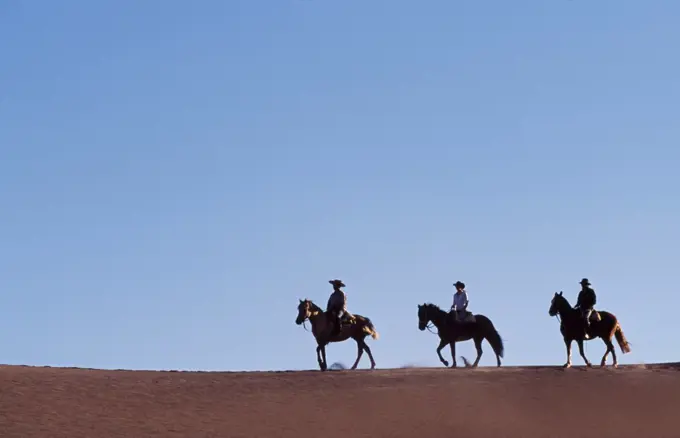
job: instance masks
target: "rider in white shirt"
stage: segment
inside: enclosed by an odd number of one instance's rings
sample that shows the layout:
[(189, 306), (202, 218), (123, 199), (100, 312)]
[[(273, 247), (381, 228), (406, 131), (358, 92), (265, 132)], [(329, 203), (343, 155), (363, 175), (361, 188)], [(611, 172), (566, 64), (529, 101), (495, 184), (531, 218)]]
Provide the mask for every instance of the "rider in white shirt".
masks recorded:
[(457, 281), (454, 285), (456, 289), (456, 293), (454, 293), (453, 298), (453, 304), (450, 310), (455, 311), (456, 322), (457, 321), (459, 322), (464, 321), (467, 313), (467, 309), (469, 302), (467, 293), (465, 290), (465, 285), (462, 281)]

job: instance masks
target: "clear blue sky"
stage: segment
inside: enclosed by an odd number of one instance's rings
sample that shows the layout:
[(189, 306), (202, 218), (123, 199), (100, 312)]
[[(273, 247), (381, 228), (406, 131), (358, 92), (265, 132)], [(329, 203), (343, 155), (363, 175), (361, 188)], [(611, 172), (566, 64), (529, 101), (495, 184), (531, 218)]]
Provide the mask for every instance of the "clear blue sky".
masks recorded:
[[(634, 350), (621, 363), (678, 360), (678, 296), (675, 274), (680, 260), (679, 141), (680, 79), (680, 3), (673, 1), (487, 1), (483, 2), (378, 0), (148, 1), (2, 1), (0, 16), (0, 363), (94, 367), (231, 370), (316, 368), (314, 339), (294, 322), (298, 298), (309, 297), (324, 305), (334, 277), (345, 281), (351, 311), (372, 317), (382, 337), (370, 342), (379, 366), (437, 365), (435, 335), (417, 330), (417, 304), (428, 301), (449, 307), (455, 280), (466, 281), (473, 311), (491, 316), (507, 343), (506, 364), (563, 364), (565, 352), (556, 321), (547, 314), (553, 292), (563, 290), (574, 304), (581, 277), (591, 278), (602, 308), (617, 313)], [(357, 349), (352, 341), (328, 348), (328, 362), (353, 363)], [(600, 340), (588, 343), (590, 359), (598, 363), (605, 348)], [(491, 348), (485, 343), (483, 365), (495, 364)], [(460, 354), (474, 355), (470, 342), (457, 345)]]

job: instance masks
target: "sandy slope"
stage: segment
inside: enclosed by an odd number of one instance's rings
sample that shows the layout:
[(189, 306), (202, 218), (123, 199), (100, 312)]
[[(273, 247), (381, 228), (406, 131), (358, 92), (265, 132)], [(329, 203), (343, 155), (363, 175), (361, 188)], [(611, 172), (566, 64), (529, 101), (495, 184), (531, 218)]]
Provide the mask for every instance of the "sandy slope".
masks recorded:
[(612, 437), (680, 437), (680, 367), (674, 364), (641, 367), (625, 367), (617, 370), (537, 368), (413, 369), (364, 371), (253, 373), (218, 373), (117, 371), (0, 366), (0, 438), (217, 437), (395, 437)]

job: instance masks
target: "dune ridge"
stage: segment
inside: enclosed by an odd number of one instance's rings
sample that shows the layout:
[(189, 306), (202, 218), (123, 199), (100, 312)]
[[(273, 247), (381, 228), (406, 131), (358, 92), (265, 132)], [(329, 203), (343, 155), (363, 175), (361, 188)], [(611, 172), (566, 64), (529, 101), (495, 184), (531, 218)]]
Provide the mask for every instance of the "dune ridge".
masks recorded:
[(616, 369), (575, 367), (568, 370), (553, 366), (507, 367), (481, 367), (476, 369), (412, 368), (320, 372), (315, 370), (267, 372), (142, 371), (16, 366), (0, 366), (0, 437), (5, 438), (62, 438), (162, 437), (166, 438), (259, 437), (301, 438), (314, 436), (333, 437), (404, 437), (431, 436), (544, 438), (549, 437), (679, 437), (677, 409), (680, 404), (680, 363), (623, 365)]

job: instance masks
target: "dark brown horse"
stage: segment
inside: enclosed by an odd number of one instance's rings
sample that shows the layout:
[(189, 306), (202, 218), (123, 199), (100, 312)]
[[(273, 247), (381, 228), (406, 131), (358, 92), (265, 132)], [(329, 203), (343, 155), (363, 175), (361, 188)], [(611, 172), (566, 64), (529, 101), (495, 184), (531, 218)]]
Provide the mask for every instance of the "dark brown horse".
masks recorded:
[(303, 324), (308, 318), (312, 326), (312, 332), (317, 342), (317, 358), (320, 369), (323, 371), (327, 370), (325, 347), (330, 343), (342, 342), (350, 338), (354, 339), (357, 344), (358, 351), (356, 360), (351, 369), (356, 369), (364, 351), (367, 353), (371, 362), (371, 369), (374, 369), (376, 364), (373, 357), (370, 349), (364, 340), (368, 335), (377, 340), (379, 335), (369, 318), (354, 313), (355, 322), (351, 324), (343, 324), (338, 335), (333, 335), (333, 331), (334, 325), (331, 317), (315, 304), (310, 299), (300, 300), (298, 307), (298, 315), (295, 322), (299, 325)]
[(584, 340), (590, 340), (602, 337), (607, 349), (600, 363), (603, 368), (606, 364), (607, 355), (611, 352), (613, 357), (613, 366), (617, 367), (618, 363), (612, 339), (615, 336), (623, 355), (631, 351), (630, 345), (626, 339), (616, 316), (609, 312), (600, 310), (591, 314), (590, 330), (587, 334), (583, 318), (579, 309), (574, 309), (560, 291), (554, 295), (548, 314), (553, 317), (559, 315), (560, 321), (560, 328), (567, 350), (567, 362), (563, 367), (568, 368), (572, 366), (571, 349), (572, 341), (576, 341), (578, 345), (580, 354), (588, 367), (593, 367), (584, 354), (583, 344)]
[(482, 341), (486, 338), (496, 354), (497, 366), (500, 367), (504, 351), (503, 341), (489, 318), (480, 314), (474, 315), (474, 322), (456, 322), (452, 321), (451, 315), (433, 304), (418, 305), (419, 330), (424, 331), (430, 322), (437, 328), (440, 342), (436, 350), (440, 360), (446, 367), (450, 364), (441, 356), (441, 351), (446, 345), (450, 345), (453, 364), (451, 368), (457, 368), (456, 360), (455, 343), (473, 339), (477, 353), (477, 357), (472, 366), (477, 367), (483, 353), (482, 348)]

